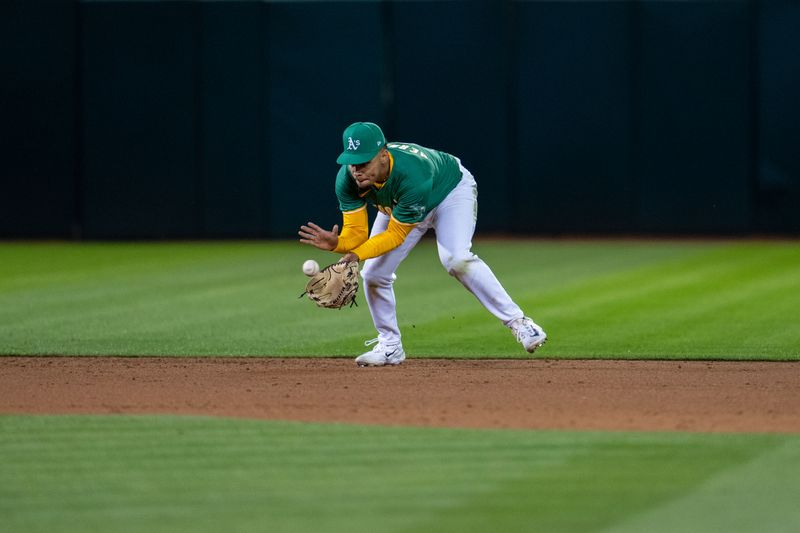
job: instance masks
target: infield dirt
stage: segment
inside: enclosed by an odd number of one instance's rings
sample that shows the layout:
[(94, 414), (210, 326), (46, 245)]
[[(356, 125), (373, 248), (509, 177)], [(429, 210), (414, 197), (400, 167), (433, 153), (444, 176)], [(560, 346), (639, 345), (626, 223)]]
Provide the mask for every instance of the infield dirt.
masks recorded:
[(224, 416), (281, 420), (445, 427), (598, 430), (645, 430), (734, 432), (800, 432), (800, 362), (723, 362), (580, 360), (467, 360), (413, 359), (396, 368), (357, 368), (351, 359), (300, 358), (0, 357), (0, 413), (49, 414), (174, 414)]

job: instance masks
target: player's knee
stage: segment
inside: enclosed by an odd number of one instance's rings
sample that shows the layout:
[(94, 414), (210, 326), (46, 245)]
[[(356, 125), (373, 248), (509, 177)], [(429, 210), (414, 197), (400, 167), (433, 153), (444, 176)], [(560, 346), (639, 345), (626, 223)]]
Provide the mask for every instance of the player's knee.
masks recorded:
[(471, 265), (478, 257), (471, 253), (452, 255), (442, 258), (442, 264), (446, 270), (450, 275), (458, 278), (466, 273), (469, 269)]
[(369, 287), (383, 287), (391, 285), (396, 277), (392, 273), (386, 274), (369, 268), (365, 268), (360, 272), (365, 285)]

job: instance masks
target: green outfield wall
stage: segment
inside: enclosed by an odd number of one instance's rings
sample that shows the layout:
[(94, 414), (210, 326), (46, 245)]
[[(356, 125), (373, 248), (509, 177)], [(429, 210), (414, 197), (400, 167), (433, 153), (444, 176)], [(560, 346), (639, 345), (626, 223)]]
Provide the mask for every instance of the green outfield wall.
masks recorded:
[(800, 233), (800, 64), (800, 3), (785, 0), (706, 2), (489, 2), (297, 2), (21, 1), (0, 2), (1, 150), (0, 237), (135, 238), (289, 237), (308, 218), (329, 226), (340, 221), (332, 188), (342, 128), (356, 119), (380, 122), (390, 139), (414, 141), (454, 153), (476, 174), (480, 192), (479, 232), (510, 232), (545, 235), (597, 233), (694, 234)]

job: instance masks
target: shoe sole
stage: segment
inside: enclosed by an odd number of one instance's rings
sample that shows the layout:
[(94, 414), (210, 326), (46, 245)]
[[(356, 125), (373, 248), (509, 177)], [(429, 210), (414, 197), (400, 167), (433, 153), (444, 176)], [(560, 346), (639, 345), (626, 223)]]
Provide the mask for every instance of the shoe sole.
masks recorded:
[(529, 349), (527, 349), (528, 353), (533, 353), (547, 342), (547, 338), (541, 341), (541, 342), (534, 345)]
[(402, 361), (401, 362), (393, 363), (376, 364), (364, 363), (356, 363), (358, 367), (373, 367), (392, 366), (396, 366), (401, 365)]

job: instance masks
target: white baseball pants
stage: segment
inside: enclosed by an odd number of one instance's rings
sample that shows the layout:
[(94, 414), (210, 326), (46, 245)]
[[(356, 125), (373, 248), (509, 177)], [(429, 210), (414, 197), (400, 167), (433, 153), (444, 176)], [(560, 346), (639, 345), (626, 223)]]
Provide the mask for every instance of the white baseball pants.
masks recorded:
[[(448, 273), (458, 279), (469, 291), (473, 293), (483, 306), (506, 325), (516, 319), (523, 317), (523, 311), (512, 300), (488, 266), (476, 255), (470, 251), (477, 218), (477, 185), (472, 174), (460, 164), (462, 178), (456, 188), (411, 231), (401, 245), (381, 256), (366, 260), (361, 272), (365, 288), (365, 297), (381, 344), (394, 344), (400, 342), (401, 335), (397, 320), (393, 284), (396, 279), (396, 269), (431, 226), (435, 231), (440, 261)], [(379, 211), (371, 229), (371, 237), (386, 230), (390, 217)]]

